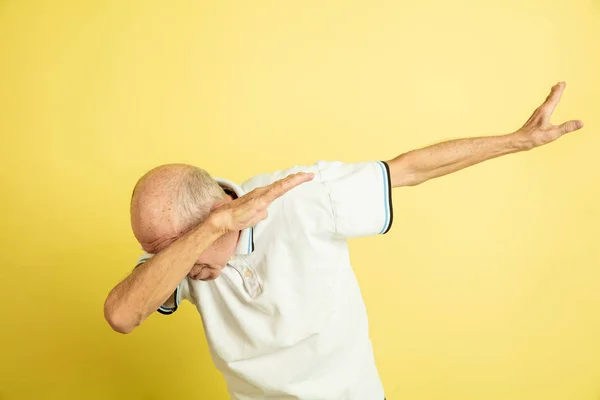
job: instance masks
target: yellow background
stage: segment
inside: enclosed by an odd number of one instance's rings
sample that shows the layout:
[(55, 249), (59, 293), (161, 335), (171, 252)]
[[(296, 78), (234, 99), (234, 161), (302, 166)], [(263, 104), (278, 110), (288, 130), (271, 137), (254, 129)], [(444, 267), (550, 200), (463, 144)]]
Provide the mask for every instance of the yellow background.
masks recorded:
[(192, 162), (217, 175), (240, 181), (252, 175), (321, 159), (351, 161), (386, 159), (413, 148), (456, 137), (507, 133), (519, 128), (558, 80), (569, 84), (553, 120), (583, 119), (584, 129), (542, 149), (497, 160), (418, 187), (394, 190), (395, 224), (387, 236), (351, 241), (352, 257), (368, 307), (375, 352), (388, 399), (525, 400), (600, 399), (600, 132), (600, 4), (599, 0), (519, 1), (211, 1), (36, 1), (0, 0), (1, 264), (0, 399), (226, 399), (225, 383), (212, 366), (198, 315), (189, 303), (173, 317), (155, 315), (129, 337), (113, 333), (103, 319), (102, 308), (107, 291), (130, 270), (140, 252), (129, 229), (128, 202), (134, 181), (149, 168), (167, 162)]

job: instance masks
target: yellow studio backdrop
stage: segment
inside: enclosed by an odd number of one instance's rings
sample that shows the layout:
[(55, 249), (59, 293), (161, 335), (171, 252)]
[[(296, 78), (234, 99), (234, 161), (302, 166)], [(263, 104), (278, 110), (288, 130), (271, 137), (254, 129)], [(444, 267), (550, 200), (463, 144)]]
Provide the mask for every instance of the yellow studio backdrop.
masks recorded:
[(409, 1), (42, 1), (0, 0), (1, 263), (2, 327), (0, 334), (0, 399), (227, 399), (224, 382), (211, 363), (198, 314), (188, 303), (173, 317), (154, 315), (131, 335), (113, 333), (103, 319), (103, 302), (108, 291), (131, 270), (140, 252), (129, 227), (128, 208), (131, 190), (138, 177), (155, 165), (171, 162), (194, 163), (215, 175), (241, 181), (250, 176), (320, 159), (350, 161), (389, 159), (402, 152), (451, 138), (508, 133), (520, 128), (558, 80), (568, 84), (553, 120), (582, 119), (587, 127), (544, 148), (499, 159), (423, 185), (394, 191), (395, 221), (389, 235), (351, 241), (352, 258), (369, 311), (374, 348), (388, 399), (523, 400), (598, 400), (600, 394), (600, 0)]

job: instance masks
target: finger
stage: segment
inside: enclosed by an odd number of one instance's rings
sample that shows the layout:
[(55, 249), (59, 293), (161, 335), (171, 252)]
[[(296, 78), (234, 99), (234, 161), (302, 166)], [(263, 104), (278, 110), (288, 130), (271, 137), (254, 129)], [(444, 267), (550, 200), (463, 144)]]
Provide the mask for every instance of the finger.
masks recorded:
[(262, 197), (265, 200), (270, 203), (290, 190), (301, 184), (309, 181), (314, 178), (314, 173), (307, 173), (301, 172), (294, 174), (290, 175), (285, 178), (279, 180), (266, 187), (267, 190)]
[(314, 177), (314, 173), (307, 173), (302, 172), (290, 175), (286, 177), (277, 181), (266, 187), (265, 200), (272, 201), (277, 198), (284, 194), (293, 188), (305, 182), (312, 180)]
[(579, 120), (573, 120), (565, 122), (557, 127), (559, 130), (561, 134), (565, 134), (581, 129), (583, 126), (583, 122)]
[(559, 102), (563, 92), (566, 86), (566, 82), (560, 82), (553, 86), (550, 93), (540, 108), (542, 110), (546, 117), (550, 117), (554, 111)]

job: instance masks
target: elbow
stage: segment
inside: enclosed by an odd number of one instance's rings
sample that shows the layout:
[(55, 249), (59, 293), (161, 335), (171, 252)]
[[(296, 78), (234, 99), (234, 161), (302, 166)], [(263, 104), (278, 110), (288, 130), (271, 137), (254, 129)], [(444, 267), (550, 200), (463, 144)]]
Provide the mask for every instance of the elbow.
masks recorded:
[(419, 185), (423, 183), (427, 180), (426, 178), (417, 174), (413, 172), (406, 171), (402, 171), (393, 176), (392, 174), (391, 181), (392, 187), (411, 187)]
[(390, 169), (390, 182), (392, 187), (401, 187), (416, 186), (428, 180), (410, 163), (407, 155), (401, 155), (394, 159), (386, 162)]
[(136, 327), (140, 325), (140, 321), (132, 316), (132, 313), (127, 312), (120, 307), (114, 304), (114, 302), (109, 295), (104, 305), (104, 317), (107, 322), (114, 331), (123, 334), (130, 334)]
[(407, 174), (397, 179), (397, 187), (412, 187), (417, 186), (425, 182), (427, 180), (420, 177), (415, 174)]

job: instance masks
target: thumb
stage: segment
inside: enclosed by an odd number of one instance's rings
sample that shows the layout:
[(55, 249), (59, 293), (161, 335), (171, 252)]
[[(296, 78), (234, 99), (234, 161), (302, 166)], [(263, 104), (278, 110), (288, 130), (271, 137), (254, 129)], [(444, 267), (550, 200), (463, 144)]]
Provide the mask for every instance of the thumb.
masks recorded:
[(564, 134), (572, 132), (581, 129), (583, 126), (583, 122), (579, 120), (572, 120), (564, 123), (558, 126), (558, 128), (561, 134)]

